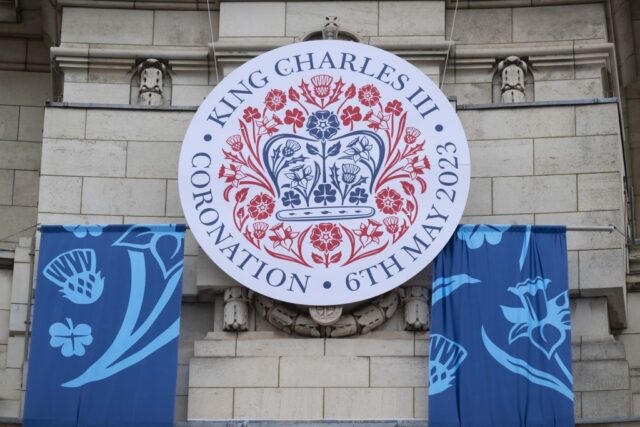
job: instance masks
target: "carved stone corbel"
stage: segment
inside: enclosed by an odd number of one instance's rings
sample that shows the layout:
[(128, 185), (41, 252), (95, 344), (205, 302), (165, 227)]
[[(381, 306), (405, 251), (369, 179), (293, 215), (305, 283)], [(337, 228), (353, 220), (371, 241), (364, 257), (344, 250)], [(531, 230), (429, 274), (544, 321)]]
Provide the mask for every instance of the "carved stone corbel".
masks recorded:
[(249, 302), (248, 289), (241, 286), (232, 286), (234, 287), (227, 288), (224, 293), (224, 318), (223, 329), (226, 331), (244, 331), (248, 330), (249, 314)]
[(501, 97), (503, 103), (508, 103), (523, 102), (526, 100), (525, 89), (528, 66), (526, 62), (516, 56), (510, 56), (499, 62), (498, 67), (498, 72), (500, 73), (501, 85)]
[(139, 85), (138, 94), (138, 105), (144, 105), (155, 106), (164, 104), (164, 96), (163, 92), (164, 88), (164, 78), (167, 71), (165, 65), (156, 59), (147, 59), (138, 66)]
[(429, 288), (420, 286), (408, 286), (403, 288), (402, 287), (403, 294), (405, 329), (405, 330), (412, 331), (429, 331), (430, 321)]

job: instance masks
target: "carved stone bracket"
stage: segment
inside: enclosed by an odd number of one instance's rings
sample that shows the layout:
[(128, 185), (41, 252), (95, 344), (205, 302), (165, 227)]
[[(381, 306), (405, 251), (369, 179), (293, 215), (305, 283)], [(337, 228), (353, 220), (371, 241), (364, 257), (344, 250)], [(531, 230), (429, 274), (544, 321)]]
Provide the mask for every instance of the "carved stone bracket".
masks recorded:
[(244, 331), (248, 330), (249, 312), (249, 300), (248, 289), (242, 286), (235, 286), (226, 289), (224, 293), (224, 320), (223, 329), (226, 331)]
[(139, 79), (138, 100), (138, 105), (146, 105), (155, 106), (164, 104), (164, 79), (167, 72), (166, 67), (163, 63), (155, 59), (147, 59), (139, 65), (137, 70)]
[[(262, 316), (273, 326), (288, 333), (294, 333), (301, 336), (318, 337), (344, 337), (368, 333), (381, 325), (395, 314), (400, 304), (400, 294), (395, 290), (375, 298), (367, 305), (354, 311), (353, 313), (336, 316), (338, 312), (342, 312), (342, 307), (325, 307), (323, 311), (318, 307), (313, 307), (309, 310), (315, 314), (310, 315), (297, 311), (283, 303), (253, 292), (249, 294), (257, 313)], [(313, 317), (319, 317), (323, 324), (317, 322)], [(226, 323), (226, 303), (225, 305), (225, 325)]]
[(500, 73), (501, 83), (502, 102), (506, 103), (523, 102), (526, 100), (525, 89), (528, 66), (526, 62), (516, 56), (509, 56), (498, 63), (498, 72)]
[(404, 304), (404, 310), (405, 330), (412, 331), (429, 331), (430, 321), (429, 289), (421, 286), (408, 286), (401, 289), (403, 296), (402, 300)]

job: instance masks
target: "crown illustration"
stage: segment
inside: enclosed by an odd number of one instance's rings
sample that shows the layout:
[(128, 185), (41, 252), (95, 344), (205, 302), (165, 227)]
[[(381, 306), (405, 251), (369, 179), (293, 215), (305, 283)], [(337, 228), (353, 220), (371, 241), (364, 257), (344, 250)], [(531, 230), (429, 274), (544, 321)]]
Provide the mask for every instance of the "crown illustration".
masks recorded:
[(299, 134), (278, 134), (269, 139), (263, 147), (262, 160), (269, 177), (275, 187), (278, 200), (276, 204), (276, 218), (282, 221), (323, 221), (335, 219), (347, 219), (366, 218), (374, 215), (375, 209), (367, 204), (372, 202), (371, 195), (385, 157), (385, 147), (381, 138), (374, 132), (367, 130), (357, 130), (339, 135), (340, 125), (337, 115), (325, 109), (311, 113), (306, 124), (306, 131), (310, 137)]

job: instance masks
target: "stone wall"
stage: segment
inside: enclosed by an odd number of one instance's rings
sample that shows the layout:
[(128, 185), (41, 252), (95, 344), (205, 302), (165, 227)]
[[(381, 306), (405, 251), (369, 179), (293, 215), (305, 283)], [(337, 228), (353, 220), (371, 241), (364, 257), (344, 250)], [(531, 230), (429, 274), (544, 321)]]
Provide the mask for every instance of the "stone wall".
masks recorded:
[[(444, 76), (444, 92), (457, 97), (458, 112), (467, 133), (472, 161), (471, 194), (465, 211), (464, 222), (587, 225), (613, 225), (624, 231), (627, 220), (623, 182), (624, 174), (622, 137), (616, 100), (601, 98), (616, 95), (616, 68), (607, 3), (590, 1), (579, 4), (549, 0), (541, 7), (512, 7), (520, 1), (491, 2), (505, 7), (476, 8), (469, 2), (460, 2), (446, 74), (444, 66), (453, 19), (451, 4), (441, 1), (314, 1), (224, 2), (211, 14), (216, 50), (207, 46), (211, 39), (206, 3), (184, 1), (177, 5), (137, 1), (137, 9), (116, 9), (110, 1), (95, 9), (87, 2), (57, 10), (61, 19), (60, 44), (50, 50), (55, 78), (34, 65), (48, 62), (47, 51), (32, 39), (0, 39), (0, 56), (16, 66), (0, 66), (0, 149), (0, 189), (0, 237), (39, 223), (105, 223), (184, 222), (177, 191), (177, 166), (180, 143), (195, 108), (218, 80), (244, 61), (268, 49), (301, 40), (320, 29), (326, 16), (336, 16), (346, 34), (406, 57), (437, 82)], [(428, 332), (406, 332), (401, 310), (371, 335), (341, 339), (312, 339), (283, 335), (252, 309), (249, 313), (249, 332), (224, 333), (222, 291), (237, 284), (213, 265), (188, 233), (186, 242), (176, 419), (344, 419), (427, 418)], [(627, 247), (624, 237), (617, 233), (568, 232), (568, 247), (577, 418), (640, 415), (640, 298), (626, 290)], [(24, 340), (29, 298), (29, 242), (23, 239), (12, 257), (11, 270), (0, 270), (0, 416), (20, 416), (23, 386)], [(526, 105), (501, 104), (496, 69), (500, 60), (514, 54), (527, 63), (532, 76)], [(168, 70), (162, 107), (137, 107), (137, 67), (146, 59), (158, 59)], [(64, 102), (44, 105), (56, 86)], [(415, 280), (427, 286), (429, 272)], [(10, 238), (15, 246), (20, 233)]]

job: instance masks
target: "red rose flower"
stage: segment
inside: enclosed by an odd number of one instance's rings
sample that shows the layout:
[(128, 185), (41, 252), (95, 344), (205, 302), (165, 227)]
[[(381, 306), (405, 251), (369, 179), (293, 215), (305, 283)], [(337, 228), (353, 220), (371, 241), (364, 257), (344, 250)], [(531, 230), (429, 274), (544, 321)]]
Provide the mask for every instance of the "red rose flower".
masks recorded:
[(275, 112), (283, 108), (287, 100), (286, 95), (283, 91), (276, 89), (271, 89), (267, 94), (265, 98), (266, 107), (270, 110)]
[(371, 107), (379, 102), (380, 97), (380, 93), (378, 89), (372, 85), (368, 84), (359, 89), (358, 94), (358, 98), (361, 103), (365, 106)]
[(335, 250), (342, 241), (342, 235), (340, 229), (335, 225), (331, 223), (321, 223), (313, 227), (311, 233), (310, 240), (313, 246), (317, 249), (324, 252), (329, 252)]
[(302, 127), (304, 124), (304, 117), (302, 111), (296, 108), (292, 110), (287, 110), (285, 113), (284, 123), (289, 125), (293, 125), (294, 128), (298, 127)]
[(399, 193), (394, 190), (389, 188), (385, 188), (379, 192), (376, 196), (376, 202), (377, 206), (383, 213), (388, 214), (394, 214), (398, 213), (401, 209), (403, 204), (402, 198)]
[(260, 220), (266, 219), (268, 217), (273, 213), (275, 206), (274, 200), (268, 195), (264, 193), (261, 193), (250, 200), (248, 208), (250, 216), (255, 219)]
[(340, 117), (344, 125), (348, 126), (357, 121), (363, 120), (361, 115), (359, 107), (355, 106), (356, 107), (347, 106), (344, 110)]
[(243, 119), (248, 123), (255, 119), (260, 119), (261, 115), (257, 109), (253, 107), (248, 107), (244, 110)]
[(399, 116), (403, 111), (402, 105), (398, 100), (394, 100), (392, 101), (387, 103), (386, 107), (385, 108), (385, 112), (390, 113), (391, 113), (395, 116)]

